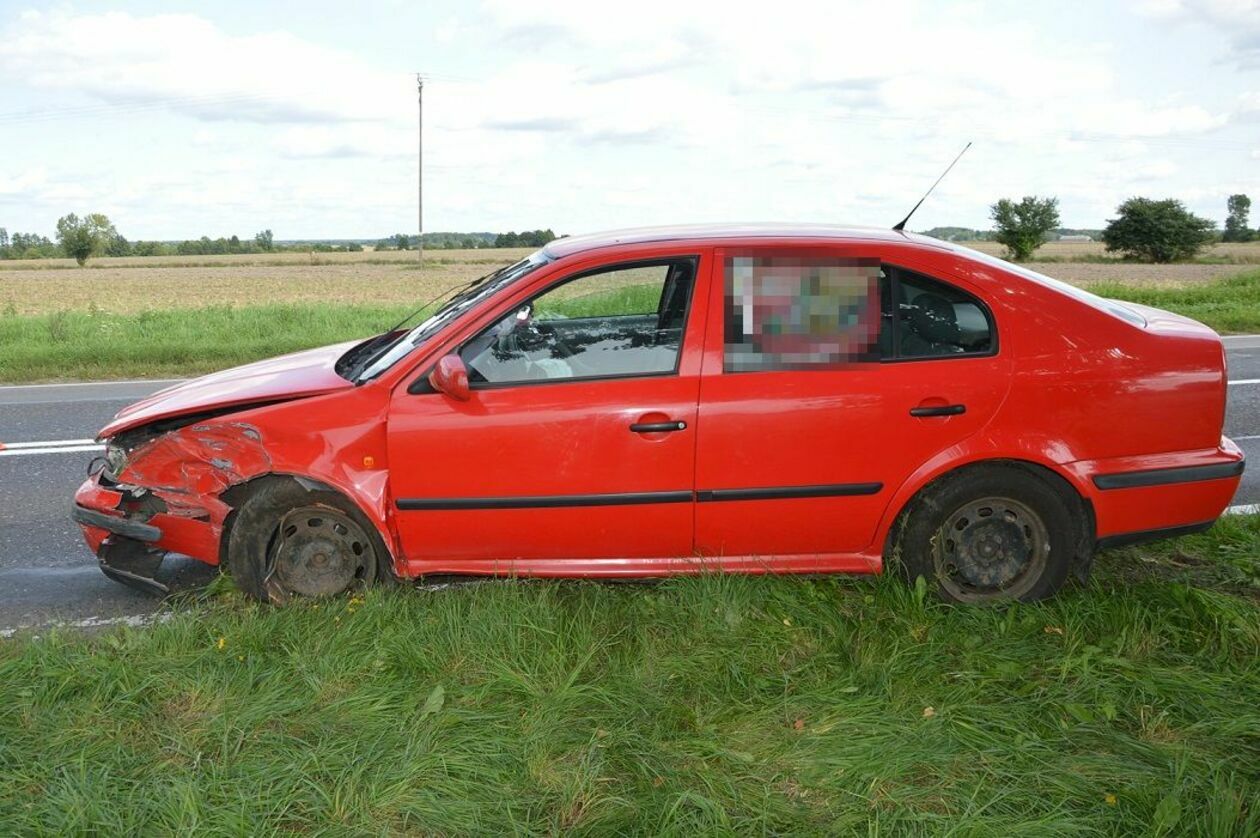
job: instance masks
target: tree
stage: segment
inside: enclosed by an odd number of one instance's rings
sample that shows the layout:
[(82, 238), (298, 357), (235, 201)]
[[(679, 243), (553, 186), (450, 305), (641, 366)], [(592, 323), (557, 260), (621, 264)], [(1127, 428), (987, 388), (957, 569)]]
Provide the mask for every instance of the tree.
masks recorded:
[(1236, 194), (1229, 197), (1227, 203), (1228, 216), (1224, 226), (1222, 241), (1231, 242), (1247, 242), (1253, 240), (1257, 234), (1248, 227), (1251, 202), (1250, 198), (1244, 194)]
[(257, 232), (254, 238), (255, 243), (258, 248), (265, 252), (272, 252), (274, 245), (273, 232), (269, 229)]
[(120, 234), (115, 232), (104, 244), (104, 251), (106, 255), (113, 257), (123, 257), (132, 255), (132, 247), (129, 241)]
[(1102, 236), (1107, 252), (1120, 251), (1127, 258), (1160, 263), (1166, 263), (1192, 257), (1213, 239), (1216, 227), (1215, 222), (1193, 215), (1180, 201), (1173, 199), (1158, 200), (1136, 197), (1123, 202), (1117, 209), (1118, 217), (1110, 220)]
[(997, 228), (995, 240), (1006, 246), (1010, 258), (1017, 261), (1026, 260), (1044, 242), (1045, 234), (1058, 226), (1060, 222), (1056, 197), (1040, 199), (1035, 196), (1026, 196), (1017, 203), (1005, 198), (991, 206), (991, 216)]
[(81, 220), (73, 212), (57, 220), (57, 240), (66, 255), (76, 260), (80, 266), (84, 265), (89, 257), (105, 251), (109, 243), (119, 235), (113, 225), (105, 215), (98, 213), (89, 214)]
[(409, 250), (411, 238), (408, 234), (399, 233), (392, 236), (392, 241), (396, 249), (400, 251)]

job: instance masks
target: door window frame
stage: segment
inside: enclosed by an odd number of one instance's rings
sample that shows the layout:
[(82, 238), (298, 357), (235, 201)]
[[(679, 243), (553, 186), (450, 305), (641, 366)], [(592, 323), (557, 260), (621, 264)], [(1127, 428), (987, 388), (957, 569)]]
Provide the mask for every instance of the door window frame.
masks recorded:
[(482, 327), (443, 350), (433, 364), (424, 364), (423, 371), (407, 388), (407, 393), (413, 395), (433, 394), (437, 392), (428, 382), (429, 374), (440, 358), (450, 354), (459, 354), (467, 344), (509, 315), (512, 310), (517, 310), (561, 286), (590, 276), (622, 270), (689, 263), (692, 271), (679, 337), (679, 345), (672, 369), (662, 371), (621, 373), (596, 376), (572, 377), (504, 382), (470, 382), (470, 390), (477, 391), (524, 387), (678, 376), (683, 359), (688, 329), (695, 304), (696, 289), (700, 282), (700, 271), (703, 261), (700, 252), (641, 257), (592, 266), (557, 278), (520, 300), (502, 307), (486, 318)]
[[(976, 303), (989, 326), (990, 344), (989, 349), (982, 351), (971, 351), (941, 355), (901, 356), (899, 352), (900, 312), (894, 309), (894, 316), (892, 320), (892, 335), (893, 357), (879, 359), (879, 364), (896, 364), (912, 362), (950, 360), (969, 358), (983, 358), (996, 356), (999, 351), (999, 332), (996, 318), (990, 305), (977, 294), (954, 283), (922, 270), (880, 259), (880, 265), (920, 276), (965, 296)], [(899, 277), (889, 276), (889, 291), (894, 303), (898, 304), (895, 284), (900, 282)], [(881, 322), (883, 314), (881, 306)]]

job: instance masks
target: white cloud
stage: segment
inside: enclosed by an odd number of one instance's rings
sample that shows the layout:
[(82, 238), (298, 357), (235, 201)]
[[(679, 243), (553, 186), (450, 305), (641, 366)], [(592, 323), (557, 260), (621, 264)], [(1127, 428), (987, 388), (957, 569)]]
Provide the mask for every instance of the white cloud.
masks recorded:
[(397, 94), (406, 92), (410, 81), (399, 74), (382, 73), (351, 54), (307, 42), (282, 31), (233, 37), (203, 18), (188, 14), (163, 14), (143, 18), (119, 12), (77, 16), (61, 11), (25, 13), (0, 36), (0, 67), (7, 77), (46, 91), (71, 91), (111, 104), (135, 107), (156, 106), (200, 119), (272, 123), (348, 122), (388, 120), (392, 115)]
[[(35, 141), (0, 138), (0, 151), (45, 168), (48, 183), (28, 183), (30, 204), (51, 209), (74, 183), (84, 204), (115, 202), (146, 224), (181, 226), (173, 235), (201, 234), (206, 219), (282, 219), (292, 236), (382, 233), (411, 224), (415, 168), (415, 87), (407, 66), (433, 70), (425, 89), (426, 214), (438, 227), (487, 229), (542, 225), (570, 231), (651, 222), (761, 218), (895, 221), (969, 138), (977, 144), (915, 221), (983, 224), (989, 202), (1004, 194), (1058, 194), (1072, 224), (1094, 223), (1132, 189), (1172, 192), (1218, 177), (1212, 149), (1229, 149), (1245, 160), (1255, 141), (1242, 135), (1260, 104), (1246, 78), (1198, 78), (1188, 66), (1183, 90), (1145, 81), (1160, 56), (1133, 51), (1132, 31), (1098, 22), (1079, 38), (1053, 31), (1054, 10), (1020, 22), (973, 4), (781, 3), (772, 13), (744, 14), (726, 4), (644, 0), (610, 15), (593, 14), (584, 0), (531, 5), (495, 0), (483, 6), (434, 13), (407, 49), (357, 49), (329, 23), (321, 43), (272, 28), (242, 33), (243, 20), (221, 25), (211, 15), (29, 12), (0, 29), (0, 72), (10, 89), (123, 118), (99, 120), (102, 143), (113, 129), (120, 155), (68, 140), (54, 153), (38, 154)], [(1169, 0), (1147, 12), (1171, 20), (1191, 19), (1198, 1)], [(1234, 192), (1260, 182), (1243, 172)], [(20, 201), (21, 189), (11, 186), (5, 201)]]
[(1231, 49), (1230, 59), (1242, 69), (1260, 69), (1260, 0), (1146, 0), (1137, 4), (1141, 10), (1156, 18), (1205, 24), (1217, 29), (1228, 38)]

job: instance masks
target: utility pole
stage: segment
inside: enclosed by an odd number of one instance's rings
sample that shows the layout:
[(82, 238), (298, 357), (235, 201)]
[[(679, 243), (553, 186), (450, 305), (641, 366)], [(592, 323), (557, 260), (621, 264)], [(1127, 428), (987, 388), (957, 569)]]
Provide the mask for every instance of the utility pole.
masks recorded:
[(416, 108), (417, 112), (416, 133), (416, 233), (416, 251), (421, 264), (425, 263), (425, 77), (416, 72)]

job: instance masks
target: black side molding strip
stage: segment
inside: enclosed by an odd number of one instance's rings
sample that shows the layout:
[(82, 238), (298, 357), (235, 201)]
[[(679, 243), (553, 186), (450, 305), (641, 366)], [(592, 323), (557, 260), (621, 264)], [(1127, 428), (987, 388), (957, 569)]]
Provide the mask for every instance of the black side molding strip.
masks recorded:
[(1243, 459), (1236, 462), (1198, 466), (1178, 467), (1119, 473), (1094, 476), (1093, 481), (1096, 487), (1102, 490), (1121, 489), (1203, 481), (1236, 477), (1244, 473), (1245, 463)]
[(399, 498), (396, 503), (398, 510), (461, 510), (484, 509), (517, 509), (628, 505), (691, 502), (693, 494), (689, 491), (666, 491), (604, 494), (506, 497), (439, 498)]
[(1194, 524), (1149, 530), (1137, 531), (1108, 536), (1098, 540), (1096, 544), (1098, 550), (1111, 549), (1163, 539), (1193, 534), (1205, 531), (1215, 524), (1214, 520)]
[(701, 490), (697, 492), (697, 501), (704, 502), (750, 500), (765, 500), (820, 497), (872, 495), (882, 490), (884, 484), (877, 482), (864, 483), (833, 484), (802, 486)]
[(883, 483), (866, 483), (836, 484), (801, 486), (705, 490), (693, 493), (689, 491), (675, 491), (546, 496), (447, 498), (401, 498), (396, 501), (396, 508), (406, 511), (432, 510), (520, 509), (631, 505), (642, 504), (747, 500), (765, 500), (822, 497), (872, 495), (882, 490)]

